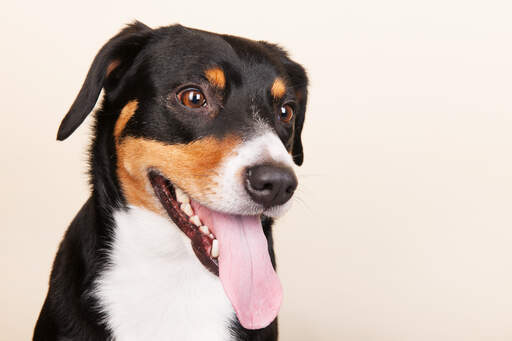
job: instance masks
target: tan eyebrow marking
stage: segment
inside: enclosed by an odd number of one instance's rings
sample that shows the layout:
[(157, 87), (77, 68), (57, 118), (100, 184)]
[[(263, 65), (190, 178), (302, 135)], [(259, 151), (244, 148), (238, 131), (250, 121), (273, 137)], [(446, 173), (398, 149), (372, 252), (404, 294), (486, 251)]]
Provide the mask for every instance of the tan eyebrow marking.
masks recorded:
[(278, 99), (284, 96), (284, 95), (286, 91), (286, 86), (282, 78), (278, 77), (274, 80), (274, 82), (271, 88), (271, 93), (274, 98)]
[(209, 82), (214, 86), (220, 89), (224, 89), (225, 87), (226, 80), (225, 79), (225, 75), (223, 71), (223, 70), (218, 67), (215, 67), (208, 69), (205, 71), (205, 75)]

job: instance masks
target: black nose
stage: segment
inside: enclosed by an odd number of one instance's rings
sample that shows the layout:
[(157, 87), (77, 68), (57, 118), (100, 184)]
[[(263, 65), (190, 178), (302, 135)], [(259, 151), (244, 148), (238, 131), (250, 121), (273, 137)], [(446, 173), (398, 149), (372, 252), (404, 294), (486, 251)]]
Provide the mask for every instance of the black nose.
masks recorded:
[(254, 201), (262, 205), (266, 208), (283, 204), (289, 200), (293, 194), (297, 186), (297, 179), (293, 171), (288, 168), (269, 165), (259, 165), (247, 169), (245, 185), (246, 190)]

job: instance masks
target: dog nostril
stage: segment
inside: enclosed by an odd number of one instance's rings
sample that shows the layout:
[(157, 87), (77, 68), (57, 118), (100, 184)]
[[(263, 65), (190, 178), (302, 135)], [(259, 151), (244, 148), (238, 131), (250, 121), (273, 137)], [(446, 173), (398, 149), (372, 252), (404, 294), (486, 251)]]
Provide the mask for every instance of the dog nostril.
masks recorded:
[(272, 183), (265, 183), (263, 186), (263, 190), (272, 190), (273, 188), (273, 187)]
[(288, 194), (292, 194), (293, 193), (295, 189), (294, 186), (288, 186), (286, 189), (286, 193)]

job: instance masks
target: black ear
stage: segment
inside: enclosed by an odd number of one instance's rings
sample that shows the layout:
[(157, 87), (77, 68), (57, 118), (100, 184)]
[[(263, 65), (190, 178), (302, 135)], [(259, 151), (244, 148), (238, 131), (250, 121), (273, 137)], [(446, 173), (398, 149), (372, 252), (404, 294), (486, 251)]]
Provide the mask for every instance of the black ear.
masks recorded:
[(85, 119), (92, 110), (96, 102), (103, 87), (114, 88), (122, 76), (122, 71), (125, 71), (130, 66), (138, 52), (142, 49), (147, 40), (148, 34), (152, 30), (147, 26), (137, 21), (128, 26), (115, 36), (108, 41), (100, 50), (96, 56), (90, 68), (80, 91), (70, 109), (62, 121), (58, 130), (57, 139), (61, 141), (65, 139), (71, 135)]
[(283, 65), (288, 78), (288, 82), (293, 88), (295, 92), (298, 104), (298, 108), (296, 108), (296, 115), (294, 129), (292, 152), (292, 156), (295, 163), (300, 166), (303, 162), (304, 158), (303, 148), (301, 138), (302, 129), (304, 124), (308, 93), (307, 89), (308, 85), (308, 78), (305, 69), (299, 64), (293, 61), (289, 58), (287, 53), (284, 49), (277, 45), (263, 41), (259, 41), (265, 46), (270, 49), (272, 53)]
[(308, 80), (307, 75), (304, 69), (301, 65), (286, 58), (287, 59), (284, 64), (288, 75), (288, 79), (295, 91), (298, 104), (296, 111), (292, 152), (292, 156), (295, 163), (300, 166), (303, 162), (304, 156), (301, 138), (301, 134), (305, 118), (308, 92), (307, 90)]

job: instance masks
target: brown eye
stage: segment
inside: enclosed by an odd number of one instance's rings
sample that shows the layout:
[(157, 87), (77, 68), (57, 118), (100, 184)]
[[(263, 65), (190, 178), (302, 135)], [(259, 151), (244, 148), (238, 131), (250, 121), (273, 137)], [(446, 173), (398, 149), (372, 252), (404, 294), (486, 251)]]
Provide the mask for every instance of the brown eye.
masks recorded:
[(182, 91), (178, 94), (178, 98), (181, 103), (185, 106), (193, 109), (197, 109), (205, 106), (206, 104), (206, 99), (204, 95), (201, 91), (197, 89), (192, 88), (190, 89), (186, 89)]
[(294, 111), (292, 106), (289, 104), (284, 104), (280, 109), (279, 119), (283, 122), (285, 123), (289, 123), (292, 119), (294, 115)]

